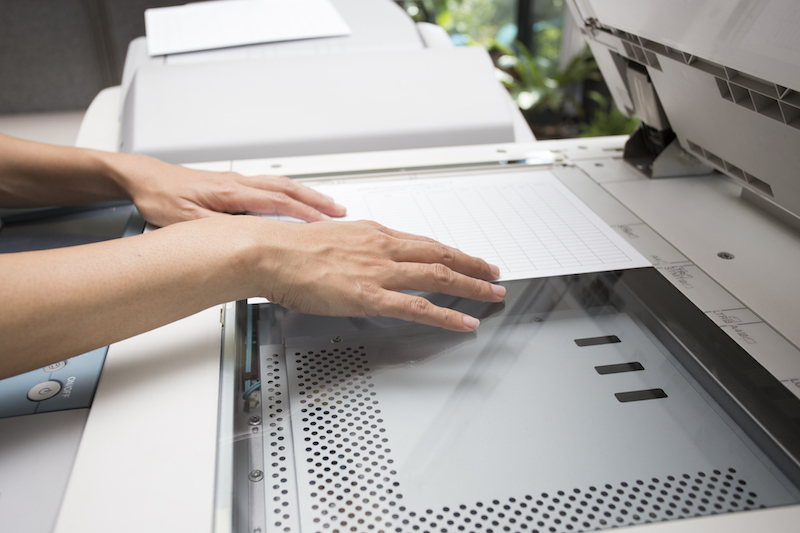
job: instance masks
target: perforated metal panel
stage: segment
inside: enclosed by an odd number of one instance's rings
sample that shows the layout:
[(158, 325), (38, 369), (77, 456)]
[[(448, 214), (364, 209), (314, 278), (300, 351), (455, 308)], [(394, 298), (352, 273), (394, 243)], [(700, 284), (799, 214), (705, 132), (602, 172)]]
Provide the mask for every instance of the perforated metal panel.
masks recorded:
[[(432, 336), (413, 327), (347, 338), (329, 337), (286, 339), (285, 347), (262, 346), (266, 435), (267, 531), (386, 532), (514, 531), (575, 532), (745, 510), (793, 502), (791, 495), (747, 443), (670, 362), (661, 349), (625, 315), (603, 314), (590, 318), (553, 314), (509, 327), (484, 321), (481, 337)], [(613, 391), (647, 389), (658, 384), (666, 397), (622, 403)], [(604, 375), (595, 365), (640, 360), (643, 371)], [(557, 392), (567, 386), (566, 376), (581, 392), (574, 403)], [(688, 417), (676, 430), (675, 417)], [(532, 434), (542, 437), (526, 445)]]

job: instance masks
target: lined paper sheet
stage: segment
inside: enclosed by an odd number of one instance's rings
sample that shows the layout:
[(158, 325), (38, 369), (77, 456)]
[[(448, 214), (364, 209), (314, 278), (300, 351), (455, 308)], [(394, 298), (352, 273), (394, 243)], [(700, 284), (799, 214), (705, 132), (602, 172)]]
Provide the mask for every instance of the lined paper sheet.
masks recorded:
[(348, 35), (351, 31), (329, 0), (219, 0), (145, 10), (145, 21), (148, 51), (151, 56), (215, 49), (259, 43)]
[(391, 179), (387, 181), (350, 180), (333, 183), (309, 184), (315, 189), (334, 198), (336, 202), (348, 208), (348, 214), (343, 220), (373, 220), (393, 229), (430, 237), (499, 266), (501, 270), (501, 280), (523, 279), (651, 266), (649, 262), (603, 221), (549, 171), (498, 173), (453, 177)]

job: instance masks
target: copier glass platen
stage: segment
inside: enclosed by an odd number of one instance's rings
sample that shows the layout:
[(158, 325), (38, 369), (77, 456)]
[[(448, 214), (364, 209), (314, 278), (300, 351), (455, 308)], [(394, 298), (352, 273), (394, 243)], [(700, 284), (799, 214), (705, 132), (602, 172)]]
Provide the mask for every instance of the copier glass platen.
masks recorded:
[(226, 310), (223, 343), (216, 507), (217, 527), (224, 531), (344, 532), (385, 531), (522, 531), (561, 532), (593, 530), (790, 505), (800, 502), (800, 401), (652, 267), (503, 282), (509, 294), (502, 304), (487, 304), (438, 295), (425, 295), (435, 302), (478, 316), (482, 325), (472, 334), (459, 334), (383, 318), (323, 318), (289, 311), (273, 303), (239, 304)]

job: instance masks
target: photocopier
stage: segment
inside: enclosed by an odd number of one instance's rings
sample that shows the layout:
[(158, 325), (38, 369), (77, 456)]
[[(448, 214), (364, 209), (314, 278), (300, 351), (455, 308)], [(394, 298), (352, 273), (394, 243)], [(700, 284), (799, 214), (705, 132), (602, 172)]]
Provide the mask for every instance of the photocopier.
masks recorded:
[[(654, 0), (567, 0), (565, 16), (572, 17), (592, 51), (618, 109), (642, 121), (634, 135), (537, 141), (499, 82), (483, 48), (454, 48), (439, 27), (414, 23), (390, 0), (331, 0), (353, 31), (348, 36), (151, 57), (144, 38), (131, 42), (122, 85), (98, 93), (81, 126), (79, 146), (140, 152), (197, 168), (289, 176), (326, 191), (361, 188), (379, 210), (410, 197), (420, 199), (416, 218), (445, 223), (454, 212), (437, 184), (468, 188), (475, 197), (501, 198), (526, 226), (560, 224), (578, 202), (617, 240), (645, 259), (648, 265), (502, 280), (509, 294), (499, 305), (426, 293), (428, 299), (481, 318), (475, 333), (459, 334), (384, 318), (335, 318), (304, 315), (262, 300), (232, 302), (102, 349), (0, 383), (0, 531), (123, 531), (308, 532), (577, 532), (617, 527), (646, 532), (795, 532), (800, 524), (800, 231), (800, 6), (789, 0), (662, 2)], [(90, 241), (88, 227), (103, 227), (96, 240), (151, 230), (130, 205), (106, 205), (50, 219), (9, 224), (0, 229), (0, 247), (29, 233), (60, 234), (68, 245)], [(570, 203), (519, 211), (523, 196), (546, 176)], [(496, 250), (520, 235), (477, 217), (473, 233), (494, 231)], [(477, 201), (463, 204), (462, 214), (483, 214)], [(530, 258), (538, 244), (515, 244)]]

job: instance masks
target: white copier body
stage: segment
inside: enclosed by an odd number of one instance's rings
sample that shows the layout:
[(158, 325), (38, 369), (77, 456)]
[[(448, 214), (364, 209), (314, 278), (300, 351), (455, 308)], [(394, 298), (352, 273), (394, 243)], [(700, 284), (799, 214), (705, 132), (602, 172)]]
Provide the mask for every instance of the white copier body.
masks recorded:
[[(359, 175), (412, 168), (447, 168), (528, 160), (545, 164), (581, 199), (653, 263), (657, 270), (783, 384), (800, 397), (800, 303), (797, 267), (800, 262), (800, 235), (790, 222), (798, 210), (797, 189), (800, 77), (798, 29), (800, 10), (790, 1), (668, 3), (576, 0), (567, 4), (584, 32), (620, 109), (642, 113), (648, 85), (632, 85), (624, 68), (635, 62), (655, 90), (687, 164), (705, 163), (717, 172), (652, 180), (622, 159), (626, 136), (536, 142), (511, 110), (512, 139), (473, 144), (445, 143), (436, 147), (374, 147), (371, 151), (344, 148), (336, 152), (217, 158), (213, 161), (181, 161), (205, 168), (253, 174), (276, 173), (292, 176)], [(92, 408), (1, 420), (0, 522), (13, 530), (70, 532), (105, 531), (226, 531), (231, 518), (220, 511), (218, 470), (220, 411), (220, 345), (232, 342), (221, 334), (221, 320), (235, 316), (233, 302), (111, 346)], [(800, 520), (800, 506), (791, 506), (637, 526), (632, 529), (655, 532), (705, 532), (796, 531)], [(102, 91), (88, 110), (77, 144), (117, 151), (128, 127), (120, 122), (132, 75), (127, 71), (123, 86)], [(198, 60), (219, 59), (221, 70), (243, 49), (201, 53)], [(268, 54), (271, 44), (249, 48), (249, 54)], [(311, 55), (320, 53), (311, 42), (296, 44)], [(379, 45), (361, 41), (357, 31), (351, 38), (366, 50)], [(343, 15), (357, 3), (337, 1)], [(285, 101), (284, 109), (302, 108), (303, 102)], [(741, 190), (751, 190), (755, 203), (741, 198)], [(191, 54), (173, 61), (191, 61)]]

